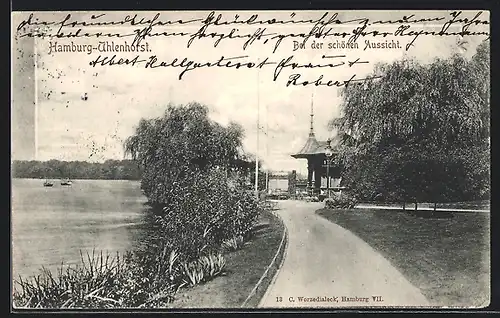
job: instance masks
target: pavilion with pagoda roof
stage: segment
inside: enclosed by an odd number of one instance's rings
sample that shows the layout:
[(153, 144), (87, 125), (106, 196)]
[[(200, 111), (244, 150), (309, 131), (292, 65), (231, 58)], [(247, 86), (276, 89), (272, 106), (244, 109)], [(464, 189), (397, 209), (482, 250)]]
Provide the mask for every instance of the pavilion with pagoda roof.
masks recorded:
[[(309, 194), (314, 195), (318, 195), (333, 192), (341, 192), (343, 188), (340, 184), (341, 182), (341, 167), (338, 166), (332, 163), (332, 159), (338, 152), (336, 150), (340, 142), (340, 137), (336, 133), (334, 137), (324, 141), (318, 141), (315, 136), (314, 129), (314, 120), (313, 103), (311, 100), (310, 128), (309, 135), (304, 145), (298, 153), (290, 155), (294, 158), (299, 159), (307, 159), (307, 168), (308, 172), (307, 179), (307, 189)], [(328, 152), (332, 153), (330, 160), (326, 155)]]

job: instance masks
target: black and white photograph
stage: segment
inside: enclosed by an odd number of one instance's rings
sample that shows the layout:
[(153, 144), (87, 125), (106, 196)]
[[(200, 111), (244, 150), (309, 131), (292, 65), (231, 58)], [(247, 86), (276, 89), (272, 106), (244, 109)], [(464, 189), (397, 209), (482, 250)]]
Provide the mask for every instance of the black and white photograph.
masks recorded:
[(11, 11), (11, 298), (12, 310), (126, 310), (233, 309), (419, 309), (479, 309), (491, 305), (490, 191), (490, 12), (481, 10), (389, 11), (362, 10), (222, 11)]

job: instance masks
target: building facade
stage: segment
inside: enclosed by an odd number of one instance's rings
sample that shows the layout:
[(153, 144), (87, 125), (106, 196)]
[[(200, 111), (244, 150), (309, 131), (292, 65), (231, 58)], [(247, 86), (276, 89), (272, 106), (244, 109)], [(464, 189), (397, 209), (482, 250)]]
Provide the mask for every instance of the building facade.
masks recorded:
[(278, 192), (288, 192), (290, 180), (289, 176), (290, 172), (283, 172), (281, 171), (275, 172), (274, 171), (269, 174), (268, 181), (268, 191), (269, 193)]

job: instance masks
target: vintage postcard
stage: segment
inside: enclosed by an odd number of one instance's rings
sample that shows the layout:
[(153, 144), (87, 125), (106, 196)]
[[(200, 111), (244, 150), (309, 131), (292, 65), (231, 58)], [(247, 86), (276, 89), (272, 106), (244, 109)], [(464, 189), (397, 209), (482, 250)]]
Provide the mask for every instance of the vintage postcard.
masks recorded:
[(12, 176), (11, 227), (12, 309), (149, 309), (208, 308), (216, 309), (349, 308), (486, 308), (490, 303), (490, 19), (489, 11), (202, 11), (12, 12), (12, 99), (11, 110)]

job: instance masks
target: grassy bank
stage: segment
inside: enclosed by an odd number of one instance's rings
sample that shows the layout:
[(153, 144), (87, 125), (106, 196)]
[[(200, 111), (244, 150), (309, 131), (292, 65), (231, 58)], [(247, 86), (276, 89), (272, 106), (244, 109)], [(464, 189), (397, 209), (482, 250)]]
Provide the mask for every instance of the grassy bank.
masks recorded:
[(489, 213), (448, 213), (445, 218), (428, 218), (416, 216), (410, 213), (401, 211), (375, 210), (335, 210), (321, 209), (316, 212), (321, 216), (351, 231), (379, 252), (387, 259), (414, 285), (419, 288), (432, 304), (438, 306), (467, 306), (481, 307), (489, 305), (489, 296), (490, 258), (489, 254), (490, 242), (489, 237), (490, 229), (489, 225), (490, 217)]
[[(255, 236), (242, 249), (226, 254), (226, 270), (224, 274), (204, 284), (181, 290), (174, 298), (172, 307), (179, 308), (239, 308), (250, 294), (252, 290), (262, 276), (273, 259), (281, 243), (284, 227), (281, 221), (269, 211), (264, 211), (259, 218), (259, 223), (254, 230)], [(276, 266), (273, 266), (260, 285), (255, 294), (247, 302), (247, 307), (255, 307), (263, 296), (276, 270)], [(279, 258), (283, 256), (282, 250), (275, 263), (281, 262)]]

